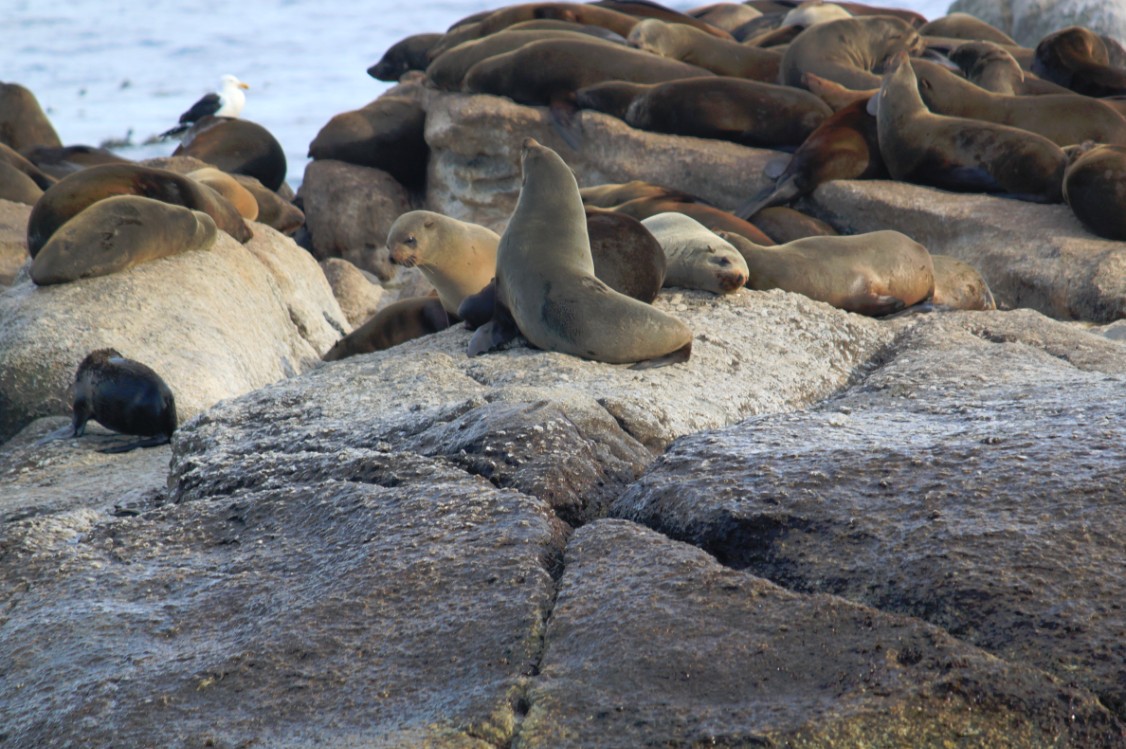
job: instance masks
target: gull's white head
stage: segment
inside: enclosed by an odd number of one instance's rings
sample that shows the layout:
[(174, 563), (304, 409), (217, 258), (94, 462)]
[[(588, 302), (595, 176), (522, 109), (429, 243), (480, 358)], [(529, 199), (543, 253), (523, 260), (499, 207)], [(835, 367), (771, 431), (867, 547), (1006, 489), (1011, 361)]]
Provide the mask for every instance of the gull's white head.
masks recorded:
[(239, 79), (235, 75), (228, 74), (221, 77), (221, 86), (219, 94), (221, 103), (220, 109), (214, 113), (217, 117), (238, 117), (245, 104), (245, 95), (242, 90), (249, 89), (249, 85)]

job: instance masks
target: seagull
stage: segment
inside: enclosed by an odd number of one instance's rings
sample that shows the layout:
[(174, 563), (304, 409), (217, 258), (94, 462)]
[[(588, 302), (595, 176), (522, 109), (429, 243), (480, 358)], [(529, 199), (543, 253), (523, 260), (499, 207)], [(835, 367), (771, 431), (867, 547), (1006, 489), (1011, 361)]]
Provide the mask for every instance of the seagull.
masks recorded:
[(245, 94), (242, 92), (250, 86), (233, 75), (227, 74), (220, 79), (221, 84), (219, 93), (208, 93), (200, 99), (188, 110), (181, 115), (177, 126), (161, 134), (161, 139), (186, 131), (197, 121), (208, 115), (219, 117), (238, 117), (245, 104)]

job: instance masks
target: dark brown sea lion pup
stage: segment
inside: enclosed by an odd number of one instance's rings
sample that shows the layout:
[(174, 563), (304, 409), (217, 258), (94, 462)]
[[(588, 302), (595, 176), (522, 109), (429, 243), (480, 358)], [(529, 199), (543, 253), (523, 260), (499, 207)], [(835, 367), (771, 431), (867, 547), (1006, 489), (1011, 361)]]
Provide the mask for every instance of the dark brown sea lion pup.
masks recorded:
[(742, 45), (737, 42), (720, 39), (703, 31), (685, 25), (668, 23), (655, 19), (647, 19), (637, 24), (630, 33), (628, 40), (632, 46), (667, 58), (678, 60), (710, 70), (718, 75), (729, 76), (773, 83), (777, 81), (782, 58), (782, 54), (776, 51)]
[(667, 270), (667, 261), (661, 245), (638, 219), (612, 211), (587, 206), (585, 210), (595, 276), (617, 292), (646, 303), (651, 303), (657, 296), (664, 283)]
[(387, 349), (399, 344), (448, 328), (457, 318), (452, 318), (443, 307), (441, 300), (434, 296), (408, 298), (397, 301), (380, 310), (365, 323), (335, 343), (322, 357), (323, 362), (334, 361), (357, 355)]
[(73, 217), (94, 203), (116, 195), (138, 195), (204, 212), (213, 219), (217, 227), (241, 242), (247, 242), (253, 235), (235, 208), (215, 191), (187, 177), (170, 171), (142, 166), (131, 164), (95, 166), (69, 175), (48, 189), (32, 209), (27, 228), (28, 249), (33, 258), (59, 228)]
[(801, 294), (844, 310), (874, 316), (890, 314), (930, 298), (934, 291), (933, 263), (926, 248), (901, 233), (893, 231), (879, 231), (855, 236), (811, 237), (772, 247), (758, 246), (739, 236), (719, 233), (743, 255), (749, 269), (747, 288), (758, 290), (780, 289)]
[(1064, 198), (1080, 221), (1092, 232), (1102, 237), (1115, 240), (1126, 240), (1126, 148), (1119, 146), (1086, 144), (1082, 147), (1070, 150), (1070, 163), (1065, 173), (1063, 187)]
[(125, 434), (141, 436), (145, 439), (101, 451), (109, 453), (125, 452), (140, 447), (148, 447), (168, 443), (177, 426), (177, 416), (173, 393), (163, 379), (151, 368), (139, 362), (124, 357), (115, 349), (107, 348), (91, 352), (79, 365), (75, 380), (75, 395), (73, 404), (72, 437), (84, 436), (86, 423), (92, 418), (110, 430)]
[(309, 156), (315, 160), (332, 159), (385, 171), (410, 190), (422, 190), (425, 186), (429, 149), (424, 137), (426, 112), (418, 102), (408, 97), (382, 96), (359, 109), (335, 115), (319, 131), (309, 146)]
[(38, 146), (61, 147), (62, 143), (35, 96), (30, 90), (20, 84), (0, 82), (0, 142), (20, 152)]
[(954, 190), (1004, 193), (1011, 197), (1037, 202), (1060, 202), (1066, 157), (1060, 147), (1042, 136), (1000, 124), (933, 114), (928, 111), (919, 93), (915, 74), (905, 53), (899, 53), (893, 60), (878, 94), (868, 104), (877, 108), (879, 146), (884, 162), (893, 178)]
[(439, 33), (424, 33), (409, 36), (392, 45), (384, 54), (379, 61), (367, 69), (367, 73), (375, 79), (388, 82), (396, 82), (409, 70), (425, 70), (430, 61), (429, 52), (444, 35)]
[(39, 286), (72, 282), (80, 279), (112, 274), (143, 263), (193, 250), (206, 250), (214, 244), (217, 230), (213, 220), (205, 213), (136, 195), (119, 195), (95, 202), (60, 226), (34, 257), (30, 270), (31, 279)]
[(882, 16), (869, 16), (827, 22), (807, 28), (791, 43), (784, 54), (780, 72), (780, 82), (786, 85), (804, 87), (803, 74), (812, 73), (854, 89), (867, 89), (879, 86), (888, 58), (901, 51), (911, 54), (921, 54), (925, 48), (924, 41), (909, 23), (897, 18)]
[(536, 347), (609, 363), (667, 364), (688, 360), (693, 335), (684, 323), (647, 304), (614, 291), (595, 277), (585, 214), (574, 173), (554, 151), (529, 138), (523, 142), (522, 159), (523, 182), (518, 202), (498, 247), (496, 278), (496, 301), (493, 319), (476, 330), (467, 350), (471, 357), (492, 350), (521, 334)]
[(1126, 94), (1126, 70), (1111, 65), (1108, 50), (1103, 39), (1088, 29), (1078, 26), (1073, 26), (1049, 34), (1040, 41), (1036, 48), (1031, 68), (1034, 73), (1044, 79), (1085, 95), (1099, 97)]
[(278, 190), (285, 180), (287, 168), (285, 154), (280, 144), (267, 129), (256, 123), (240, 118), (230, 118), (207, 116), (197, 121), (186, 133), (173, 155), (192, 156), (232, 174), (243, 174), (257, 178), (267, 189)]
[(736, 216), (749, 220), (764, 208), (790, 202), (810, 193), (820, 184), (835, 179), (874, 179), (886, 176), (887, 171), (879, 148), (876, 117), (867, 112), (867, 102), (859, 100), (836, 112), (822, 123), (802, 144), (788, 161), (777, 160), (768, 165), (767, 174), (775, 180), (734, 212)]
[[(750, 146), (775, 148), (799, 145), (832, 112), (828, 106), (816, 96), (802, 89), (724, 76), (711, 76), (702, 78), (688, 78), (655, 84), (637, 84), (636, 94), (629, 103), (622, 119), (632, 127), (654, 132), (724, 140)], [(576, 100), (581, 105), (598, 98), (598, 85), (609, 86), (617, 92), (624, 84), (620, 82), (609, 82), (579, 90)]]

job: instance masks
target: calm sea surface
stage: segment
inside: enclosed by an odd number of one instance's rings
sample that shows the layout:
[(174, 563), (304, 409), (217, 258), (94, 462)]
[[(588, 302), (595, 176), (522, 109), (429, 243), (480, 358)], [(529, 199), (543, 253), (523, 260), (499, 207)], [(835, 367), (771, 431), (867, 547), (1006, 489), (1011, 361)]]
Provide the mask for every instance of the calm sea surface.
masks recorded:
[[(202, 95), (217, 88), (219, 76), (231, 72), (250, 84), (243, 116), (268, 128), (286, 149), (291, 185), (299, 185), (305, 168), (308, 143), (334, 114), (364, 106), (390, 85), (370, 78), (365, 72), (393, 43), (410, 34), (443, 30), (467, 14), (508, 4), (502, 0), (444, 0), (440, 2), (333, 2), (329, 0), (194, 0), (190, 3), (159, 0), (0, 0), (0, 27), (6, 31), (0, 49), (0, 81), (20, 83), (34, 92), (65, 144), (99, 145), (112, 138), (135, 144), (114, 150), (131, 159), (170, 155), (176, 142), (142, 145), (148, 138), (173, 126), (181, 113)], [(929, 18), (942, 15), (950, 0), (903, 0), (884, 5), (915, 8)], [(669, 3), (683, 10), (700, 3)]]

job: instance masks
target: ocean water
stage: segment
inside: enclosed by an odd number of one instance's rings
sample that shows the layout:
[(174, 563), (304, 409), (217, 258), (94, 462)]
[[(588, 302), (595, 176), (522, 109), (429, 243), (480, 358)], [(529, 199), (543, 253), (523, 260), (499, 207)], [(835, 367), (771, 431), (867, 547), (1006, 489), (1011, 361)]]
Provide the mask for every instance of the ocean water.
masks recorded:
[[(365, 72), (395, 42), (414, 33), (442, 31), (465, 15), (507, 4), (482, 0), (335, 2), (331, 0), (199, 0), (193, 2), (97, 0), (0, 0), (0, 26), (6, 31), (0, 49), (0, 81), (20, 83), (33, 91), (65, 144), (101, 145), (111, 139), (128, 143), (112, 149), (130, 159), (170, 155), (177, 144), (173, 140), (145, 145), (146, 141), (176, 124), (179, 116), (202, 95), (217, 88), (219, 76), (230, 72), (251, 85), (242, 116), (266, 127), (286, 149), (290, 185), (299, 186), (307, 162), (308, 143), (334, 114), (361, 107), (378, 96), (391, 85), (371, 78)], [(886, 6), (913, 8), (929, 18), (943, 15), (951, 0), (891, 0)], [(668, 4), (684, 10), (708, 2)]]

